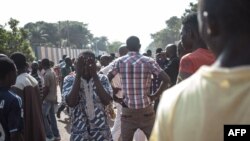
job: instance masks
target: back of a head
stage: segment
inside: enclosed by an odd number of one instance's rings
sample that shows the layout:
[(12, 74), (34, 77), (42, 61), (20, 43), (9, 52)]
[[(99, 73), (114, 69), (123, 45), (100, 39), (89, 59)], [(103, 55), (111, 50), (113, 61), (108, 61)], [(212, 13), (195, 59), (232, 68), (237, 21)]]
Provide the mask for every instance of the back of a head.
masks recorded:
[(6, 79), (4, 78), (11, 72), (15, 72), (16, 70), (14, 62), (9, 58), (7, 57), (0, 57), (0, 80)]
[(42, 62), (41, 63), (44, 68), (50, 68), (51, 67), (50, 62), (50, 60), (46, 58), (42, 59)]
[(177, 46), (174, 44), (168, 44), (166, 47), (166, 51), (172, 55), (173, 56), (177, 56)]
[(24, 54), (17, 52), (15, 53), (13, 53), (10, 57), (14, 62), (18, 70), (25, 69), (27, 67), (26, 58), (24, 55)]
[(37, 61), (33, 61), (31, 65), (32, 70), (37, 70), (39, 66)]
[(182, 22), (182, 26), (183, 25), (187, 27), (194, 32), (198, 34), (199, 34), (198, 21), (197, 13), (191, 13), (187, 15), (183, 18)]
[[(81, 52), (78, 56), (78, 57), (88, 55), (94, 58), (95, 60), (95, 54), (91, 51), (85, 51)], [(101, 55), (100, 56), (101, 58)]]
[(147, 50), (147, 54), (149, 57), (152, 56), (152, 51), (151, 50)]
[(161, 48), (157, 48), (156, 50), (156, 54), (160, 53), (164, 50)]
[(119, 49), (119, 55), (122, 56), (126, 55), (128, 51), (127, 47), (124, 45), (122, 45)]
[(67, 56), (67, 55), (64, 54), (62, 57), (63, 60), (65, 60)]
[(132, 36), (128, 38), (126, 42), (127, 49), (130, 51), (134, 51), (138, 52), (140, 50), (140, 46), (141, 47), (139, 38), (135, 36)]
[(200, 35), (199, 30), (198, 16), (197, 13), (191, 13), (184, 17), (184, 19), (182, 21), (183, 28), (184, 27), (186, 28), (184, 29), (190, 32), (189, 34), (191, 35), (189, 35), (191, 39), (192, 39), (194, 43), (193, 44), (199, 45), (195, 47), (197, 48), (186, 48), (186, 47), (185, 45), (185, 49), (189, 50), (193, 50), (192, 51), (197, 49), (198, 48), (202, 48), (207, 49), (207, 47), (204, 41)]
[(70, 57), (67, 57), (65, 58), (65, 62), (67, 65), (71, 65), (72, 63), (72, 61)]
[(200, 0), (199, 8), (202, 9), (202, 13), (200, 13), (204, 16), (205, 12), (211, 21), (211, 19), (214, 21), (219, 22), (215, 24), (220, 27), (218, 28), (222, 31), (220, 32), (228, 33), (228, 35), (243, 34), (250, 34), (250, 1), (248, 0)]

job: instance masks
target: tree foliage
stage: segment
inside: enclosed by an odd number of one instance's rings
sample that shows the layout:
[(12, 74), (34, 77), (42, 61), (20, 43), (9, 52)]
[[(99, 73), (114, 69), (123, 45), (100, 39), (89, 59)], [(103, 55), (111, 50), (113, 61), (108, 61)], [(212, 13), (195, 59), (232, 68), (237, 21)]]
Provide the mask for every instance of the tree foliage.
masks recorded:
[(80, 22), (72, 21), (62, 21), (64, 22), (59, 22), (60, 28), (59, 27), (61, 38), (68, 41), (68, 45), (72, 46), (74, 48), (85, 48), (90, 44), (93, 39), (93, 34), (91, 34), (87, 26), (89, 25)]
[(151, 37), (153, 40), (153, 42), (147, 47), (151, 49), (154, 48), (165, 48), (166, 45), (170, 43), (174, 43), (179, 40), (180, 34), (181, 23), (181, 19), (188, 14), (192, 12), (197, 12), (197, 3), (190, 3), (189, 6), (189, 8), (185, 9), (185, 10), (182, 17), (180, 18), (179, 18), (175, 16), (172, 17), (166, 21), (166, 27), (163, 29), (155, 33), (151, 34)]
[(182, 17), (182, 18), (190, 13), (195, 12), (197, 12), (198, 7), (198, 3), (192, 3), (192, 1), (189, 5), (189, 8), (187, 9), (185, 9), (185, 11)]
[(155, 46), (157, 48), (164, 48), (167, 44), (172, 43), (179, 39), (180, 30), (181, 26), (181, 19), (175, 16), (172, 17), (166, 21), (166, 28), (163, 29), (153, 34), (151, 34), (151, 37), (154, 41), (153, 45), (152, 43), (151, 46)]
[(92, 41), (92, 48), (96, 50), (98, 49), (99, 50), (103, 51), (107, 51), (108, 45), (109, 44), (108, 39), (106, 36), (102, 36), (100, 37), (95, 37)]
[(9, 26), (10, 30), (7, 30), (3, 27), (5, 26), (0, 26), (0, 52), (9, 56), (11, 54), (15, 52), (20, 52), (24, 53), (27, 58), (28, 61), (31, 61), (35, 59), (33, 50), (32, 49), (27, 39), (28, 37), (28, 33), (22, 28), (18, 28), (18, 23), (20, 22), (16, 20), (11, 18), (7, 25)]
[(118, 50), (123, 43), (119, 41), (115, 41), (111, 43), (108, 45), (108, 52), (110, 53), (114, 53), (118, 52)]
[(35, 46), (39, 46), (43, 45), (48, 46), (63, 47), (80, 48), (84, 48), (88, 46), (91, 42), (93, 38), (93, 36), (88, 29), (88, 25), (81, 22), (73, 21), (60, 21), (57, 23), (48, 23), (41, 21), (34, 23), (29, 23), (24, 26), (24, 30), (25, 28), (29, 33), (30, 34), (29, 39), (32, 45)]

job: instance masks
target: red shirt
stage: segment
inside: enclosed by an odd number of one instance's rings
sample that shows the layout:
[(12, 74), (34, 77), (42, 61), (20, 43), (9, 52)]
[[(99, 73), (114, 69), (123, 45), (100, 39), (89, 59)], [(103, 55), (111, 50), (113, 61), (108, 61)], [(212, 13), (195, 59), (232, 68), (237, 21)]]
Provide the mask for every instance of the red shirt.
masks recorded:
[(192, 74), (196, 72), (202, 65), (209, 65), (213, 64), (215, 60), (215, 56), (214, 55), (210, 50), (206, 49), (198, 48), (200, 49), (198, 49), (191, 53), (187, 54), (181, 58), (179, 70), (179, 72), (184, 73)]

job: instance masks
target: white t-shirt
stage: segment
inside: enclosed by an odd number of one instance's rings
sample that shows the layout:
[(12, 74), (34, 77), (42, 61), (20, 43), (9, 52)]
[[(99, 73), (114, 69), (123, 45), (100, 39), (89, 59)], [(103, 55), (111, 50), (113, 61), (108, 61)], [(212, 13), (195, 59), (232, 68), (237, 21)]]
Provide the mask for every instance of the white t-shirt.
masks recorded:
[(250, 66), (231, 68), (232, 69), (222, 68), (218, 68), (203, 66), (194, 75), (172, 88), (164, 92), (158, 110), (155, 125), (151, 137), (151, 141), (223, 141), (224, 135), (224, 124), (250, 124)]
[(33, 77), (29, 74), (27, 73), (23, 73), (19, 75), (18, 75), (16, 80), (16, 84), (13, 86), (19, 88), (20, 90), (24, 90), (23, 89), (28, 86), (36, 87), (34, 86), (38, 85), (38, 81)]

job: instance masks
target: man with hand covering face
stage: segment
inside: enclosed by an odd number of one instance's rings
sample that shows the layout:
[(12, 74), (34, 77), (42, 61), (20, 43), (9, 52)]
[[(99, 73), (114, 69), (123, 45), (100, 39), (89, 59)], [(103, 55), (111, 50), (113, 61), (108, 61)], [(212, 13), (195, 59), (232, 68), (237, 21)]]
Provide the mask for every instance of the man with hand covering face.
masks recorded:
[(70, 141), (91, 140), (96, 140), (108, 141), (112, 140), (112, 138), (110, 130), (105, 113), (104, 107), (110, 103), (112, 99), (112, 88), (106, 76), (102, 74), (97, 74), (96, 69), (95, 59), (95, 55), (91, 52), (86, 51), (79, 54), (76, 67), (76, 74), (73, 75), (64, 82), (64, 88), (63, 95), (66, 100), (67, 104), (71, 107), (71, 113), (72, 125)]

